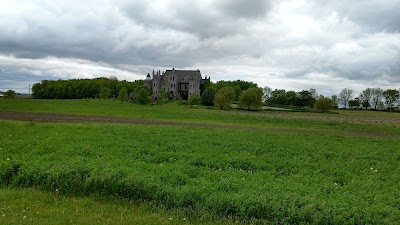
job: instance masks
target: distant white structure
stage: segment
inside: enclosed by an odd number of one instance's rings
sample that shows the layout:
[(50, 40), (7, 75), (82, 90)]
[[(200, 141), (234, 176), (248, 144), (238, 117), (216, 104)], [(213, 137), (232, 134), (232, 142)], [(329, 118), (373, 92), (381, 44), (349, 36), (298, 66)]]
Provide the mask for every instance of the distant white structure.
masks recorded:
[(115, 76), (111, 76), (110, 75), (109, 80), (115, 81), (118, 81), (118, 78)]

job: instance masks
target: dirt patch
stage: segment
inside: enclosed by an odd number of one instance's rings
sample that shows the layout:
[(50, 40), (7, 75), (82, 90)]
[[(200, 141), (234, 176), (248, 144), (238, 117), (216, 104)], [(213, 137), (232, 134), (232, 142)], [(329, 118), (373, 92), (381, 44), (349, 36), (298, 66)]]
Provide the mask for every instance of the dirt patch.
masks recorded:
[(38, 122), (63, 123), (104, 123), (127, 124), (156, 125), (187, 126), (185, 127), (201, 127), (220, 128), (231, 129), (252, 130), (278, 132), (296, 133), (315, 134), (326, 134), (359, 137), (399, 139), (398, 134), (375, 131), (377, 132), (369, 131), (332, 131), (320, 130), (298, 129), (289, 129), (269, 128), (249, 126), (220, 124), (204, 123), (194, 123), (188, 122), (168, 121), (154, 120), (142, 118), (116, 117), (108, 116), (77, 115), (50, 113), (29, 112), (15, 111), (6, 111), (0, 110), (0, 119), (7, 120), (27, 121)]
[[(276, 118), (291, 119), (309, 120), (318, 121), (323, 121), (342, 122), (358, 124), (369, 124), (373, 125), (378, 124), (383, 124), (392, 126), (396, 127), (400, 127), (400, 116), (384, 116), (352, 115), (333, 114), (323, 113), (309, 113), (305, 112), (301, 113), (285, 112), (279, 111), (281, 112), (275, 112), (261, 113), (242, 111), (238, 111), (234, 114), (243, 115), (256, 115), (262, 117)], [(400, 115), (400, 114), (392, 114), (395, 115)]]

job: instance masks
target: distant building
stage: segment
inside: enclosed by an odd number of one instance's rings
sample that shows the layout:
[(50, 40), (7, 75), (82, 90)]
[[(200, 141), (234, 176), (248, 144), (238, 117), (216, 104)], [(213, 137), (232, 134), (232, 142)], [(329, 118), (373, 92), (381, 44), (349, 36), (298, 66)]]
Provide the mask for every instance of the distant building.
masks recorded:
[(161, 74), (161, 71), (153, 72), (152, 78), (148, 73), (146, 78), (145, 83), (152, 92), (153, 99), (157, 99), (157, 96), (160, 91), (163, 90), (169, 95), (171, 99), (179, 99), (180, 97), (185, 100), (194, 94), (200, 94), (200, 89), (202, 84), (204, 84), (207, 78), (203, 79), (201, 75), (200, 70), (175, 70), (174, 68), (171, 70), (167, 70)]

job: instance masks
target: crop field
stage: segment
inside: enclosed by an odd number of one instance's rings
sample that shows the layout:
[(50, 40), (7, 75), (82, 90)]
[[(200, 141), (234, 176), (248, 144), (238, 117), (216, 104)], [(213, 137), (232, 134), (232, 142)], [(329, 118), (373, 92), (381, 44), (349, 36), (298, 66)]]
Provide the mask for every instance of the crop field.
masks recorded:
[(0, 183), (3, 188), (33, 188), (50, 193), (79, 198), (100, 198), (105, 197), (119, 201), (141, 202), (170, 211), (180, 210), (180, 218), (200, 218), (204, 215), (215, 215), (217, 219), (233, 218), (241, 223), (270, 224), (396, 224), (400, 219), (400, 167), (400, 113), (354, 111), (341, 111), (337, 114), (327, 114), (267, 111), (263, 112), (248, 112), (236, 110), (222, 111), (200, 107), (193, 108), (173, 102), (165, 105), (143, 106), (115, 101), (83, 100), (0, 100)]

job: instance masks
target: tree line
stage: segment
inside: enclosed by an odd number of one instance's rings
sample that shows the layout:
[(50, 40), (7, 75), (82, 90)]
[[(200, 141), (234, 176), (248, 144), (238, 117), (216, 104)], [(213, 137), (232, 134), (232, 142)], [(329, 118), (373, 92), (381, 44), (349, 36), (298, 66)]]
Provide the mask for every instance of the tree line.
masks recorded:
[(367, 88), (361, 91), (361, 93), (357, 96), (355, 96), (353, 90), (345, 88), (339, 93), (338, 101), (342, 104), (344, 108), (361, 108), (379, 110), (387, 110), (392, 111), (399, 108), (400, 94), (400, 90), (394, 89), (390, 89), (384, 90), (380, 88)]
[[(201, 93), (193, 95), (186, 101), (182, 101), (184, 104), (195, 105), (201, 104), (207, 106), (214, 106), (220, 109), (227, 109), (232, 107), (232, 103), (237, 103), (237, 107), (249, 110), (260, 110), (263, 104), (270, 106), (301, 108), (313, 108), (323, 111), (340, 108), (360, 108), (380, 110), (394, 110), (399, 108), (400, 95), (400, 91), (395, 89), (383, 90), (379, 88), (368, 88), (362, 91), (359, 95), (355, 96), (353, 90), (345, 88), (337, 95), (325, 96), (318, 94), (315, 89), (304, 90), (296, 92), (291, 90), (277, 89), (273, 90), (268, 86), (261, 88), (255, 83), (241, 80), (229, 81), (222, 80), (215, 83), (206, 78), (205, 84), (201, 85)], [(106, 78), (96, 78), (94, 79), (50, 80), (43, 80), (42, 82), (34, 84), (32, 88), (32, 94), (33, 98), (54, 99), (109, 98), (117, 98), (123, 101), (132, 101), (140, 104), (157, 103), (162, 104), (171, 100), (169, 94), (161, 90), (156, 99), (152, 99), (152, 92), (144, 85), (144, 81), (140, 80), (132, 82), (124, 81), (110, 80)]]
[(283, 89), (277, 89), (273, 90), (269, 87), (263, 87), (263, 98), (267, 105), (274, 106), (283, 106), (298, 107), (302, 108), (306, 107), (315, 108), (322, 110), (327, 110), (341, 108), (348, 109), (346, 108), (356, 109), (365, 108), (363, 109), (386, 110), (392, 111), (399, 108), (400, 94), (400, 90), (391, 89), (384, 90), (380, 88), (368, 88), (362, 91), (359, 95), (355, 96), (353, 90), (345, 88), (337, 95), (328, 96), (319, 95), (315, 89), (305, 90), (299, 92), (291, 91), (287, 91)]
[[(141, 104), (158, 103), (162, 104), (171, 100), (169, 94), (161, 89), (155, 101), (152, 97), (152, 93), (145, 84), (143, 80), (132, 82), (112, 80), (105, 78), (96, 78), (94, 79), (82, 79), (60, 80), (44, 80), (32, 86), (32, 97), (38, 99), (68, 99), (99, 98), (101, 99), (114, 98), (124, 101), (130, 101)], [(200, 95), (196, 94), (191, 96), (186, 103), (191, 105), (202, 104), (209, 106), (216, 106), (222, 109), (226, 109), (231, 107), (232, 102), (237, 101), (243, 103), (240, 105), (248, 109), (257, 109), (261, 108), (261, 104), (262, 90), (253, 82), (239, 80), (233, 81), (220, 81), (213, 83), (208, 78), (203, 86), (202, 84)], [(250, 98), (252, 93), (256, 101)], [(255, 101), (250, 104), (249, 101)], [(243, 99), (240, 100), (241, 95)]]
[(44, 80), (39, 83), (35, 83), (32, 87), (32, 97), (38, 99), (71, 99), (94, 98), (107, 98), (114, 97), (118, 96), (120, 91), (124, 88), (127, 93), (133, 93), (135, 89), (139, 86), (144, 85), (144, 82), (141, 80), (132, 82), (124, 81), (110, 80), (106, 78), (96, 78), (94, 79), (82, 79), (60, 80)]

